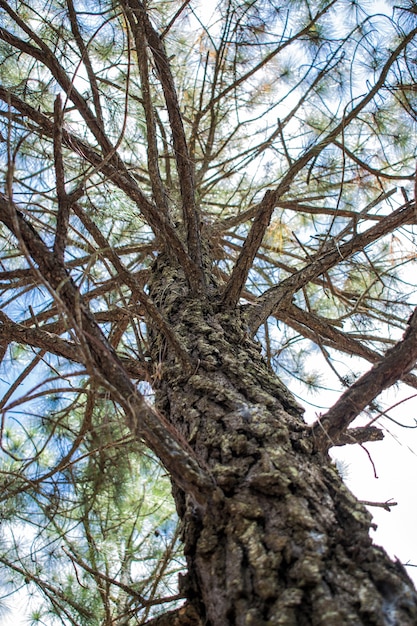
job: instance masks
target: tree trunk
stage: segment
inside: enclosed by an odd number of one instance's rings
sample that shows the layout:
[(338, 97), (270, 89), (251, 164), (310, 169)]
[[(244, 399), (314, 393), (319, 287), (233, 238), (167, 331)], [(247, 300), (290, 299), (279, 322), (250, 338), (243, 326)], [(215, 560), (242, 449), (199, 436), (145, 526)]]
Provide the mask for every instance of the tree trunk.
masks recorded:
[(225, 497), (214, 496), (206, 507), (199, 506), (174, 484), (174, 496), (183, 527), (183, 537), (188, 573), (182, 580), (182, 588), (201, 616), (202, 622), (211, 626), (316, 625), (417, 625), (417, 594), (401, 563), (392, 563), (381, 548), (373, 545), (369, 536), (371, 516), (346, 488), (331, 460), (315, 452), (311, 431), (302, 419), (302, 410), (263, 359), (258, 346), (248, 334), (242, 308), (229, 311), (215, 309), (220, 299), (216, 285), (212, 284), (210, 300), (191, 298), (181, 275), (162, 254), (155, 263), (150, 293), (197, 365), (191, 376), (185, 376), (169, 345), (156, 333), (150, 336), (153, 355), (160, 358), (155, 380), (157, 406), (189, 442), (202, 466), (208, 468)]

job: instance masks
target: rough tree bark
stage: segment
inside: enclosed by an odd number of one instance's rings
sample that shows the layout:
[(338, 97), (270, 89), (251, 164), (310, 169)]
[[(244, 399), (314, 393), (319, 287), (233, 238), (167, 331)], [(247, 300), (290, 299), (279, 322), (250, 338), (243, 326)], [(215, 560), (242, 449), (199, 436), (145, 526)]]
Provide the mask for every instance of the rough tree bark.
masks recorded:
[(182, 272), (162, 254), (155, 263), (150, 294), (194, 360), (195, 369), (191, 376), (185, 376), (170, 346), (157, 333), (151, 334), (153, 356), (159, 360), (156, 399), (158, 408), (190, 443), (201, 465), (208, 469), (221, 489), (203, 506), (198, 506), (181, 488), (173, 487), (176, 504), (183, 527), (183, 538), (189, 574), (182, 579), (182, 589), (201, 617), (201, 623), (212, 626), (321, 625), (411, 625), (417, 623), (417, 595), (403, 565), (390, 561), (383, 549), (372, 544), (369, 534), (371, 516), (344, 485), (329, 457), (315, 450), (314, 433), (303, 421), (301, 408), (263, 359), (258, 344), (250, 337), (242, 306), (228, 310), (220, 305), (220, 292), (214, 282), (208, 289), (208, 298), (190, 295)]

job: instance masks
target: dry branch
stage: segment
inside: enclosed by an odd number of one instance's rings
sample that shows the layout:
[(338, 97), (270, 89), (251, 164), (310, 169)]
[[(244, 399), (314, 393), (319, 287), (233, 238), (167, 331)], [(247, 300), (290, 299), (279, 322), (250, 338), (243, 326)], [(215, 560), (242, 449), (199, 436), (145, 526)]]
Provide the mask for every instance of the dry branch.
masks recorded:
[(414, 203), (409, 202), (390, 214), (366, 231), (351, 238), (351, 240), (341, 245), (331, 242), (329, 246), (314, 258), (310, 259), (306, 266), (284, 280), (277, 286), (273, 287), (262, 294), (251, 308), (248, 317), (248, 322), (253, 334), (276, 309), (285, 310), (290, 304), (294, 293), (322, 274), (343, 260), (345, 260), (357, 252), (363, 250), (371, 243), (383, 237), (402, 225), (408, 223), (414, 216)]
[(222, 303), (223, 307), (230, 308), (235, 307), (238, 302), (254, 260), (257, 253), (262, 242), (263, 237), (268, 226), (275, 206), (274, 201), (274, 193), (268, 190), (265, 194), (263, 200), (259, 203), (256, 216), (248, 235), (244, 243), (240, 254), (235, 264), (231, 275), (224, 292)]
[[(65, 307), (69, 317), (74, 317), (73, 326), (78, 329), (78, 337), (84, 351), (84, 358), (87, 369), (94, 367), (94, 372), (111, 391), (115, 399), (125, 410), (127, 423), (133, 434), (143, 439), (159, 458), (177, 482), (193, 494), (196, 501), (206, 505), (213, 492), (214, 486), (212, 480), (196, 461), (195, 456), (185, 440), (181, 438), (160, 413), (150, 406), (132, 383), (118, 356), (95, 321), (70, 276), (62, 265), (46, 246), (32, 226), (9, 200), (0, 193), (0, 219), (17, 238), (21, 239), (43, 277)], [(16, 233), (16, 223), (19, 229)]]
[(140, 0), (127, 0), (127, 4), (136, 16), (137, 20), (142, 26), (153, 57), (163, 91), (169, 119), (176, 162), (182, 203), (183, 216), (187, 231), (187, 243), (189, 255), (196, 266), (199, 290), (205, 283), (202, 260), (201, 243), (201, 226), (195, 198), (194, 166), (190, 158), (186, 137), (175, 85), (168, 58), (162, 40), (150, 20), (143, 4)]
[(387, 351), (383, 359), (362, 376), (345, 391), (339, 399), (320, 419), (313, 427), (313, 433), (317, 448), (324, 451), (334, 445), (346, 430), (350, 423), (361, 413), (363, 409), (385, 389), (389, 387), (399, 380), (414, 367), (417, 359), (417, 310), (415, 310), (410, 319), (402, 340), (397, 343), (394, 347)]
[[(169, 218), (152, 203), (148, 199), (138, 186), (133, 176), (130, 175), (125, 166), (115, 165), (105, 159), (94, 149), (85, 142), (64, 128), (63, 133), (63, 141), (66, 147), (73, 151), (104, 174), (134, 202), (150, 225), (157, 239), (161, 240), (164, 244), (176, 257), (183, 268), (189, 281), (196, 289), (199, 284), (197, 268), (185, 249)], [(47, 115), (42, 113), (0, 85), (0, 99), (17, 110), (36, 124), (37, 129), (40, 133), (52, 138), (54, 134), (54, 125)]]

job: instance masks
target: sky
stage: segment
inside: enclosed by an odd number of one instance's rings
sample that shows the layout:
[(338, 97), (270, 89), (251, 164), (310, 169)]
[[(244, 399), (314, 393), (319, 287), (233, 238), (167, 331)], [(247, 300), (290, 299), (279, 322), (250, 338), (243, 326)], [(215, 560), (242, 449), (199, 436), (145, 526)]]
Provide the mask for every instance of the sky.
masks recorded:
[(377, 442), (371, 443), (366, 446), (370, 453), (377, 473), (377, 479), (374, 475), (374, 470), (366, 453), (358, 446), (345, 447), (337, 452), (338, 458), (346, 461), (350, 467), (346, 484), (360, 500), (383, 502), (393, 500), (398, 503), (388, 511), (377, 507), (368, 507), (378, 528), (370, 533), (375, 543), (384, 547), (391, 558), (397, 558), (405, 565), (408, 574), (417, 586), (417, 543), (415, 535), (417, 526), (417, 501), (415, 489), (417, 473), (417, 458), (413, 449), (417, 451), (417, 433), (414, 431), (405, 438), (407, 442), (387, 437), (388, 441), (384, 445)]

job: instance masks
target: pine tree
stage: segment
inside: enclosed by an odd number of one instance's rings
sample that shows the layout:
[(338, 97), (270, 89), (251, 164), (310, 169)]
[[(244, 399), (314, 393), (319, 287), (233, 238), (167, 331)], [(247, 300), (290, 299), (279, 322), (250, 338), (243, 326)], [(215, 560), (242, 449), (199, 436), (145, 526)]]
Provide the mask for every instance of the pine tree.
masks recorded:
[[(411, 0), (400, 7), (345, 0), (291, 2), (220, 0), (216, 6), (193, 1), (101, 0), (93, 5), (72, 0), (0, 1), (1, 279), (0, 343), (2, 364), (1, 447), (2, 528), (0, 554), (5, 596), (22, 587), (42, 598), (32, 610), (32, 623), (85, 625), (268, 626), (359, 624), (411, 626), (417, 622), (417, 594), (405, 570), (370, 540), (371, 514), (348, 490), (329, 455), (330, 448), (381, 440), (384, 433), (377, 420), (385, 413), (378, 396), (394, 383), (416, 388), (417, 325), (409, 267), (415, 260), (416, 10)], [(303, 417), (303, 402), (290, 391), (293, 380), (306, 391), (325, 386), (310, 365), (310, 353), (321, 356), (345, 388), (338, 401), (310, 424)], [(369, 365), (348, 375), (337, 363), (348, 355)]]

